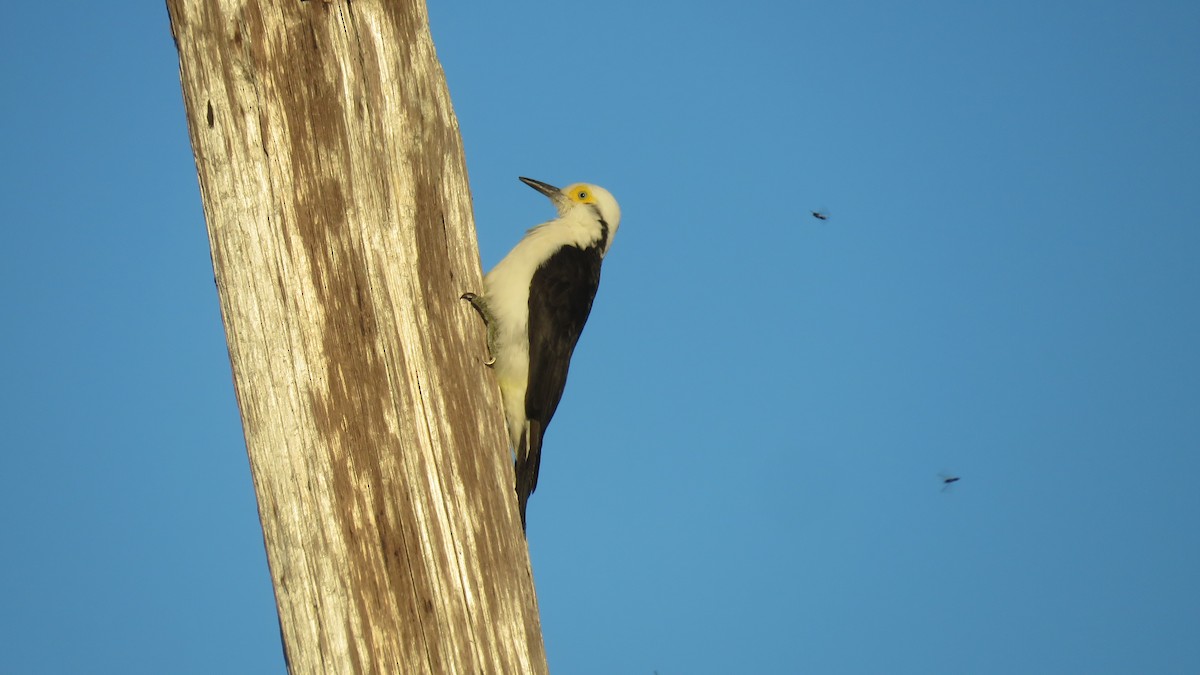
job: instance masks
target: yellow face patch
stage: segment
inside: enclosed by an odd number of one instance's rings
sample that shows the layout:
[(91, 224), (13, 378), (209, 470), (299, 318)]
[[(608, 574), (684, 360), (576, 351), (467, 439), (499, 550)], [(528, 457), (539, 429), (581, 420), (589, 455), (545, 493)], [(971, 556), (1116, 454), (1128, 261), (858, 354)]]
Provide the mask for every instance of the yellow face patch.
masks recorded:
[(596, 202), (592, 186), (582, 183), (576, 183), (562, 190), (572, 202), (584, 204), (595, 204)]

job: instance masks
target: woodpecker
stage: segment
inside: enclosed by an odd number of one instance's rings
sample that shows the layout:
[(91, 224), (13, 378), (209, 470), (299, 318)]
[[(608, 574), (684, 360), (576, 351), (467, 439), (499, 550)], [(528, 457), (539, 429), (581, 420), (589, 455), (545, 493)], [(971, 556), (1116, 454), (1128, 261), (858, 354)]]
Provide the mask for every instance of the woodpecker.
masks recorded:
[(493, 368), (500, 385), (514, 459), (515, 483), (523, 530), (526, 524), (526, 505), (537, 484), (543, 436), (563, 394), (573, 351), (588, 317), (600, 280), (601, 264), (610, 247), (620, 221), (620, 208), (611, 194), (600, 186), (579, 182), (562, 189), (522, 176), (520, 180), (552, 200), (559, 217), (529, 229), (515, 247), (485, 276), (483, 294), (464, 294), (487, 324), (489, 366)]

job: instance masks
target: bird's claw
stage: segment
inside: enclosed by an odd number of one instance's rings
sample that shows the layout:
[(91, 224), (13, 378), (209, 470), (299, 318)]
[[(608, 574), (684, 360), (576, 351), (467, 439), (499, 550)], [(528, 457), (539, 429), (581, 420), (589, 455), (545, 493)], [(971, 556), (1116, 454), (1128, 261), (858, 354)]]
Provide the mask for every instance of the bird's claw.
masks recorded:
[(492, 331), (487, 313), (482, 305), (476, 302), (478, 296), (472, 292), (466, 292), (460, 296), (460, 299), (468, 301), (479, 314), (484, 321), (485, 325), (489, 326), (488, 331), (488, 347), (489, 357), (483, 364), (489, 368), (494, 366), (496, 362), (496, 358), (492, 353), (491, 347), (492, 335)]
[(487, 312), (485, 311), (484, 302), (477, 294), (468, 291), (460, 296), (460, 300), (464, 300), (470, 303), (472, 306), (479, 314), (486, 324), (489, 324)]

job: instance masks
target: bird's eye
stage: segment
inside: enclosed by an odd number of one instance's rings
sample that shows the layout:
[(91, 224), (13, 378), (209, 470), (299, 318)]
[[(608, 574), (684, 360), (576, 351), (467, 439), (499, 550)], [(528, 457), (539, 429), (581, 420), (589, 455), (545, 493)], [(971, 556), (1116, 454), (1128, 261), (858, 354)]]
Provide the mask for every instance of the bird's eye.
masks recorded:
[(578, 199), (583, 200), (584, 200), (588, 197), (588, 193), (585, 191), (579, 191), (577, 194)]

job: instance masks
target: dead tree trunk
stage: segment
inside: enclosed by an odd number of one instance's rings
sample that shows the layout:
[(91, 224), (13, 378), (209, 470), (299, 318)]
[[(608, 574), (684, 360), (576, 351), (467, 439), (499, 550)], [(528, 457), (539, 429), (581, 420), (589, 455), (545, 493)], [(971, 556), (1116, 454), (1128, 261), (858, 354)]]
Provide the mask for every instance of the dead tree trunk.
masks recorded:
[(182, 86), (237, 395), (291, 673), (543, 673), (547, 671), (528, 556), (517, 513), (498, 389), (482, 365), (485, 354), (482, 325), (459, 294), (480, 288), (481, 277), (460, 135), (431, 39), (423, 0), (279, 0), (167, 0), (172, 30), (179, 53)]

